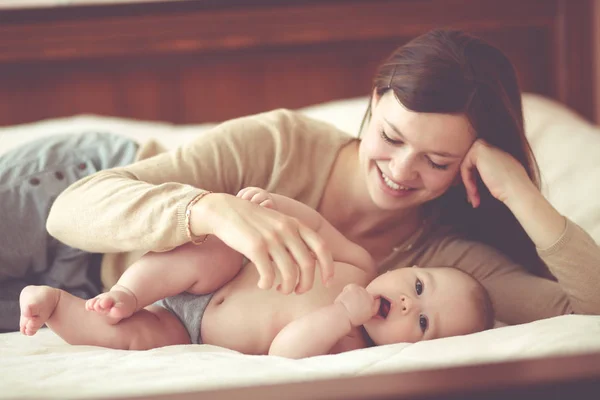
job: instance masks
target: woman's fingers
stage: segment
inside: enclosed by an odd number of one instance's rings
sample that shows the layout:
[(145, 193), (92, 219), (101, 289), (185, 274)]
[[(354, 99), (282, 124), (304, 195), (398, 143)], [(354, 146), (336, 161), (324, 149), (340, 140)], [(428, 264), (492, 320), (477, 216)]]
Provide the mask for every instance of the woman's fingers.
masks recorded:
[(269, 290), (274, 285), (277, 269), (281, 278), (280, 292), (287, 294), (293, 292), (302, 293), (312, 289), (317, 261), (322, 269), (322, 277), (324, 282), (333, 274), (333, 260), (321, 237), (296, 219), (260, 205), (268, 205), (271, 200), (268, 192), (261, 189), (247, 188), (240, 191), (236, 197), (224, 197), (224, 201), (216, 206), (229, 211), (218, 214), (222, 219), (213, 222), (215, 227), (213, 233), (233, 249), (243, 254), (255, 265), (260, 276), (258, 287)]
[[(327, 247), (321, 236), (312, 230), (301, 225), (299, 232), (302, 239), (307, 245), (311, 252), (314, 258), (315, 257), (321, 272), (322, 283), (326, 285), (330, 278), (333, 277), (334, 273), (333, 257), (331, 252)], [(313, 280), (314, 278), (314, 268), (315, 266), (313, 261)], [(311, 280), (310, 287), (312, 287), (312, 282)]]
[(271, 251), (271, 257), (281, 275), (281, 283), (277, 290), (284, 294), (289, 294), (293, 292), (299, 279), (299, 269), (294, 260), (284, 246), (280, 245)]
[(275, 224), (276, 230), (262, 233), (270, 242), (269, 253), (271, 258), (281, 275), (281, 286), (279, 290), (284, 294), (288, 294), (294, 291), (299, 294), (307, 291), (312, 288), (314, 281), (316, 264), (323, 265), (322, 274), (324, 283), (333, 274), (333, 259), (320, 236), (294, 218), (284, 217), (284, 219)]
[(299, 277), (300, 272), (295, 260), (290, 250), (290, 243), (299, 243), (300, 239), (297, 230), (297, 223), (294, 219), (269, 210), (265, 210), (270, 217), (267, 223), (258, 223), (257, 229), (267, 245), (266, 250), (270, 259), (279, 271), (281, 278), (281, 284), (277, 289), (285, 294), (290, 294), (296, 287)]
[(479, 204), (479, 198), (478, 191), (476, 183), (476, 158), (477, 144), (475, 142), (463, 160), (460, 169), (461, 177), (466, 190), (467, 200), (472, 206), (476, 208)]
[(316, 264), (316, 259), (312, 254), (308, 243), (304, 239), (303, 231), (308, 229), (302, 225), (298, 226), (299, 240), (294, 240), (289, 243), (288, 248), (294, 259), (299, 272), (298, 281), (294, 292), (298, 294), (304, 293), (312, 288), (314, 280)]
[(272, 287), (275, 280), (275, 272), (271, 260), (267, 251), (266, 252), (267, 246), (265, 242), (261, 242), (258, 244), (254, 245), (252, 250), (248, 253), (252, 254), (247, 258), (255, 265), (260, 277), (257, 285), (261, 289), (269, 289)]

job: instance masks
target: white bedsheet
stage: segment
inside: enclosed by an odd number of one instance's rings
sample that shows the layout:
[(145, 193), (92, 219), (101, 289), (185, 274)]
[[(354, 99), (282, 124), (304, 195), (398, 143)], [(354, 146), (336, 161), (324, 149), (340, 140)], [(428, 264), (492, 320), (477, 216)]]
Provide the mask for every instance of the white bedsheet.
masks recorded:
[[(246, 356), (229, 350), (207, 345), (174, 346), (142, 352), (119, 351), (88, 346), (69, 346), (46, 328), (33, 337), (25, 337), (18, 333), (0, 334), (0, 399), (37, 397), (61, 399), (169, 393), (232, 386), (298, 381), (451, 366), (484, 362), (496, 362), (526, 358), (600, 351), (600, 316), (563, 316), (518, 326), (504, 327), (471, 335), (411, 344), (399, 344), (295, 361), (273, 357)], [(544, 192), (558, 210), (586, 229), (596, 240), (600, 242), (600, 158), (600, 129), (588, 123), (560, 105), (537, 96), (527, 95), (524, 100), (528, 136), (539, 162), (544, 182)], [(184, 126), (83, 115), (0, 129), (0, 154), (22, 143), (45, 135), (96, 130), (125, 134), (142, 142), (153, 136), (167, 146), (178, 145), (209, 128), (211, 124)], [(309, 107), (303, 111), (314, 117), (326, 120), (351, 133), (359, 126), (366, 104), (363, 98)]]
[(394, 372), (486, 362), (492, 362), (595, 351), (600, 351), (600, 316), (563, 316), (517, 326), (509, 326), (465, 336), (447, 338), (413, 344), (398, 344), (300, 360), (292, 360), (275, 357), (243, 355), (230, 350), (208, 345), (174, 346), (138, 352), (106, 349), (89, 346), (69, 346), (46, 328), (32, 338), (13, 333), (0, 335), (0, 399), (36, 397), (62, 399), (170, 393), (238, 386), (355, 376), (387, 372)]

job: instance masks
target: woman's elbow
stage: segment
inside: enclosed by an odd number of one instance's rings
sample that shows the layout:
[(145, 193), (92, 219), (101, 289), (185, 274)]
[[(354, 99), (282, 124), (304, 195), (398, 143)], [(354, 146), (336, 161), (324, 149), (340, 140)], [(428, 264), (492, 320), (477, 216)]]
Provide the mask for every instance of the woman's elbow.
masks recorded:
[(53, 237), (59, 240), (64, 242), (65, 236), (68, 231), (67, 215), (65, 215), (65, 206), (59, 196), (55, 201), (51, 207), (46, 221), (46, 229), (49, 234)]

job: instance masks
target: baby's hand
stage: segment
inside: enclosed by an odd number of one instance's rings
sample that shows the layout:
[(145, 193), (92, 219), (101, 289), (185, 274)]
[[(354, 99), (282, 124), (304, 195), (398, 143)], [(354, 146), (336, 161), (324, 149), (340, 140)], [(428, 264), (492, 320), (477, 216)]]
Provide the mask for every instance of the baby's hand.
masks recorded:
[(345, 307), (351, 324), (356, 327), (362, 325), (373, 317), (378, 312), (380, 300), (375, 298), (364, 288), (355, 284), (347, 284), (342, 291), (333, 302), (341, 304)]
[(263, 189), (255, 187), (247, 187), (242, 189), (238, 192), (237, 197), (244, 199), (264, 207), (273, 209), (277, 209), (273, 198), (269, 192)]

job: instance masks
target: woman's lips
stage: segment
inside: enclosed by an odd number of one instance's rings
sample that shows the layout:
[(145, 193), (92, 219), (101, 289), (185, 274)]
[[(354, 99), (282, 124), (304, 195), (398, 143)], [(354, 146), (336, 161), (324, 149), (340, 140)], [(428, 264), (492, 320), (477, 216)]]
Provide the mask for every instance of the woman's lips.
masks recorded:
[[(386, 183), (386, 179), (384, 175), (387, 177), (381, 170), (378, 166), (376, 169), (379, 179), (379, 185), (382, 191), (391, 196), (396, 197), (404, 197), (412, 194), (416, 189), (405, 185), (399, 185), (395, 182), (391, 183), (394, 185), (400, 186), (401, 189), (390, 187), (388, 183)], [(391, 181), (389, 177), (387, 179)]]

